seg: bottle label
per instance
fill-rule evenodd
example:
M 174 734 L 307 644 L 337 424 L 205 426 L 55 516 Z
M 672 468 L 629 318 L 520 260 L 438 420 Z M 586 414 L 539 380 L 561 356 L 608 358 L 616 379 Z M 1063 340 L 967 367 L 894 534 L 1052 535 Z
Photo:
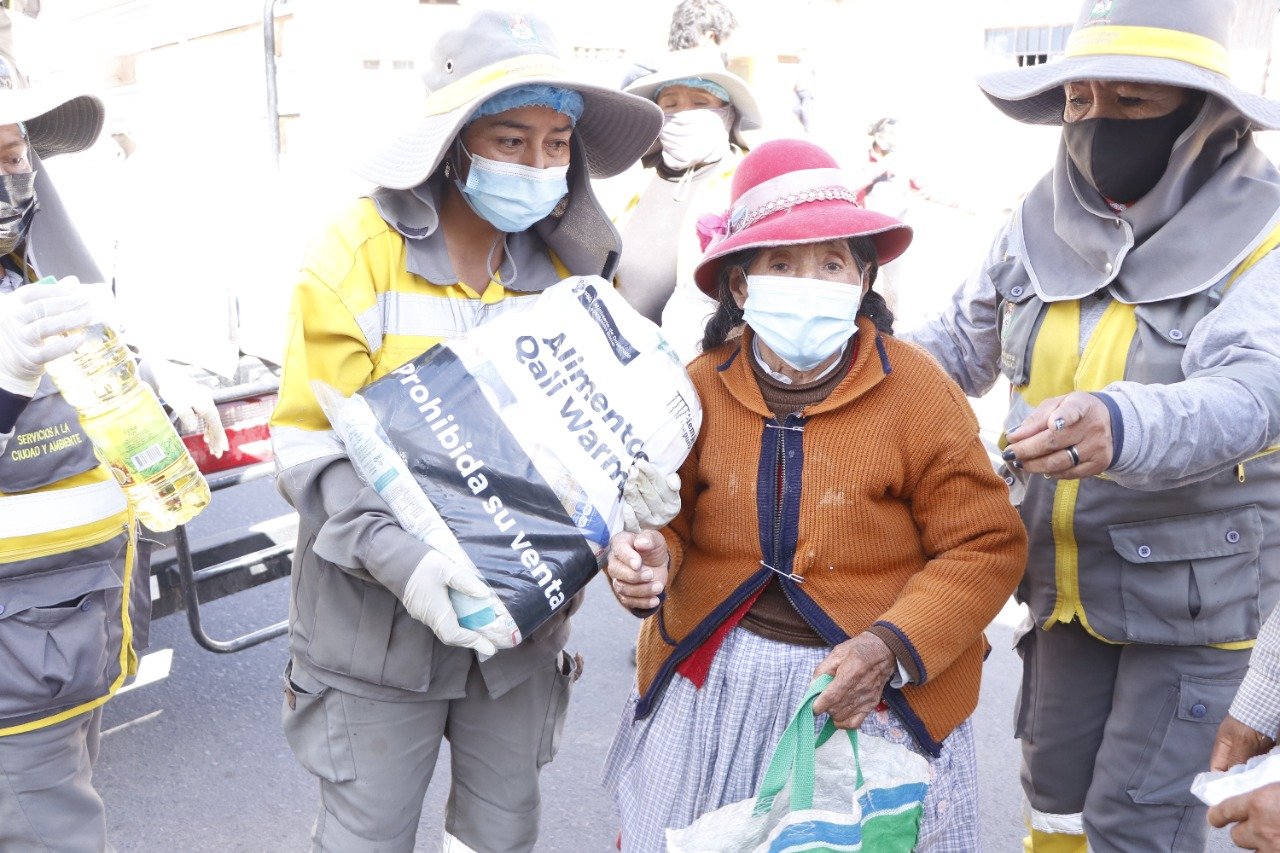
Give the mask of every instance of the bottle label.
M 123 412 L 124 417 L 95 418 L 84 424 L 103 460 L 107 464 L 122 487 L 128 487 L 157 475 L 182 458 L 185 447 L 167 419 L 156 408 L 156 414 L 150 417 L 136 408 Z

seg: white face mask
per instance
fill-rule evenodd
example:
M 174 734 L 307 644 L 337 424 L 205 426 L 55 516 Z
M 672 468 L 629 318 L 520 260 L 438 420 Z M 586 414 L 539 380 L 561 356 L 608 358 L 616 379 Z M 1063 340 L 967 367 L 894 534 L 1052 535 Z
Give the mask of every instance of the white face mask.
M 856 332 L 856 316 L 862 300 L 862 285 L 786 276 L 747 275 L 748 293 L 743 309 L 745 321 L 762 341 L 788 365 L 799 371 L 811 370 L 835 353 Z
M 693 109 L 666 116 L 659 138 L 662 148 L 662 159 L 667 167 L 677 172 L 700 164 L 718 162 L 729 154 L 729 129 L 733 120 L 732 106 L 716 109 Z

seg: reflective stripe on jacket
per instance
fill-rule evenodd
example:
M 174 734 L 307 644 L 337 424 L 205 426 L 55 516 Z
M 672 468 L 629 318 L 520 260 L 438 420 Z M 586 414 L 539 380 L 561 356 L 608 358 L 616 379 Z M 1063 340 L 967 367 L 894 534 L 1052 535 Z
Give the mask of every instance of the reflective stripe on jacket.
M 144 646 L 151 605 L 145 560 L 139 559 L 136 523 L 122 493 L 107 469 L 102 466 L 26 493 L 0 495 L 0 737 L 55 724 L 103 705 L 137 669 L 138 650 Z

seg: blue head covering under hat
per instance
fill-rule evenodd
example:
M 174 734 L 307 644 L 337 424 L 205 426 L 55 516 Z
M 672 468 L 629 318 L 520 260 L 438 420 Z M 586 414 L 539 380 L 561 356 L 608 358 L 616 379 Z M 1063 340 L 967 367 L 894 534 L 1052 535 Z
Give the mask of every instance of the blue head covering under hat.
M 479 118 L 496 114 L 510 110 L 530 106 L 538 106 L 547 107 L 568 116 L 575 126 L 584 109 L 584 101 L 582 95 L 574 90 L 543 84 L 532 84 L 517 87 L 500 92 L 482 103 L 468 119 L 468 124 Z

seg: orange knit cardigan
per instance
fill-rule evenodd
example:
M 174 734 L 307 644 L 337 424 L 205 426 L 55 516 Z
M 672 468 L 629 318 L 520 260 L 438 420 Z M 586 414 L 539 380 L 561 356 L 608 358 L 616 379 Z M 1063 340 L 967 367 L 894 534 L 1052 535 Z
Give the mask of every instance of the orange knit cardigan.
M 749 363 L 751 332 L 699 357 L 688 368 L 704 407 L 701 433 L 680 472 L 682 511 L 663 531 L 672 556 L 665 603 L 642 624 L 637 652 L 638 718 L 648 715 L 675 669 L 746 599 L 772 579 L 781 583 L 801 614 L 833 645 L 875 626 L 900 656 L 907 653 L 919 680 L 899 690 L 886 687 L 885 699 L 907 722 L 923 748 L 936 754 L 942 739 L 975 710 L 986 647 L 983 630 L 1012 592 L 1023 572 L 1027 536 L 1004 483 L 993 471 L 979 438 L 977 421 L 961 391 L 921 349 L 877 333 L 870 322 L 860 318 L 858 352 L 848 374 L 828 398 L 779 423 L 764 402 Z M 800 584 L 782 578 L 764 564 L 804 578 Z

